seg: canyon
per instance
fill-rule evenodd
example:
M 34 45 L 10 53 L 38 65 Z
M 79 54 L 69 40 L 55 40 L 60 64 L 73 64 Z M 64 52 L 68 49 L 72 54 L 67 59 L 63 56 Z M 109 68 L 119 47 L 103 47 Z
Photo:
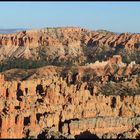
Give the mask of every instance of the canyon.
M 134 34 L 128 33 L 116 34 L 111 32 L 107 32 L 90 31 L 86 29 L 74 27 L 70 27 L 68 28 L 48 28 L 37 30 L 28 30 L 19 32 L 12 34 L 0 34 L 0 69 L 1 67 L 0 77 L 0 138 L 49 138 L 47 139 L 54 138 L 58 139 L 69 138 L 96 138 L 114 138 L 118 139 L 125 138 L 140 138 L 140 61 L 140 52 L 140 34 Z M 125 56 L 131 56 L 127 58 L 127 60 Z
M 71 62 L 78 65 L 82 63 L 86 60 L 92 59 L 91 56 L 94 56 L 97 49 L 101 47 L 98 46 L 106 46 L 113 51 L 114 51 L 120 48 L 130 51 L 135 50 L 139 52 L 139 51 L 140 34 L 136 34 L 124 33 L 118 35 L 118 34 L 107 32 L 103 32 L 91 31 L 81 28 L 76 28 L 73 27 L 69 28 L 48 28 L 37 30 L 31 30 L 23 31 L 12 34 L 1 34 L 0 37 L 0 62 L 4 62 L 6 60 L 10 60 L 14 58 L 19 59 L 21 58 L 24 59 L 47 61 L 50 64 L 54 64 L 53 61 L 56 63 L 57 61 L 61 63 L 64 62 Z M 91 58 L 87 59 L 88 55 Z M 105 49 L 107 48 L 102 48 Z

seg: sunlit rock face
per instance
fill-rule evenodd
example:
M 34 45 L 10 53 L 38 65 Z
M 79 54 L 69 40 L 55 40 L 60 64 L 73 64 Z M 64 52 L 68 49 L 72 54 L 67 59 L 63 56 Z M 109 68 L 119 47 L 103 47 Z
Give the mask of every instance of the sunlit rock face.
M 38 30 L 30 30 L 18 32 L 11 34 L 0 34 L 0 86 L 0 138 L 140 138 L 140 76 L 140 66 L 138 61 L 132 60 L 125 62 L 124 57 L 120 54 L 114 53 L 121 49 L 131 53 L 133 51 L 139 52 L 139 48 L 140 34 L 130 34 L 128 33 L 118 34 L 107 32 L 90 31 L 82 28 L 72 28 L 49 28 Z M 39 60 L 45 62 L 45 65 L 37 65 Z M 105 50 L 107 54 L 99 55 L 97 60 L 97 54 L 104 52 Z M 108 54 L 108 50 L 112 50 L 112 54 Z M 25 59 L 29 61 L 21 61 Z M 139 58 L 138 53 L 136 58 Z M 99 48 L 98 52 L 95 51 Z
M 76 56 L 85 55 L 84 51 L 83 46 L 89 47 L 85 49 L 94 47 L 95 45 L 99 45 L 99 46 L 103 45 L 112 47 L 116 48 L 117 47 L 121 47 L 123 46 L 126 50 L 130 51 L 135 49 L 139 49 L 140 36 L 139 34 L 121 33 L 123 34 L 107 33 L 109 32 L 104 33 L 100 32 L 87 30 L 82 28 L 76 28 L 72 27 L 74 28 L 49 28 L 37 30 L 30 30 L 18 32 L 11 34 L 0 34 L 0 52 L 1 56 L 0 59 L 1 61 L 6 59 L 10 57 L 13 58 L 22 58 L 31 59 L 29 58 L 35 59 L 35 60 L 40 58 L 53 59 L 57 57 L 61 60 L 62 59 L 67 59 L 70 57 L 74 58 Z
M 134 137 L 139 137 L 138 133 L 139 129 L 140 120 L 139 116 L 140 112 L 140 103 L 139 86 L 137 77 L 133 77 L 134 67 L 132 68 L 121 61 L 121 56 L 115 56 L 104 62 L 98 62 L 100 65 L 90 65 L 78 67 L 76 72 L 70 70 L 64 71 L 64 68 L 50 67 L 50 66 L 38 69 L 31 75 L 30 72 L 26 79 L 23 80 L 21 75 L 16 76 L 18 80 L 10 78 L 10 76 L 15 75 L 22 71 L 19 70 L 3 72 L 0 78 L 0 92 L 1 94 L 0 107 L 1 112 L 0 117 L 1 123 L 0 130 L 1 128 L 0 138 L 33 138 L 48 137 L 52 135 L 51 131 L 53 131 L 54 135 L 58 137 L 73 138 L 89 137 L 96 138 L 117 137 L 123 136 L 127 138 L 129 133 Z M 117 80 L 116 92 L 118 91 L 118 93 L 113 93 L 110 95 L 104 95 L 102 87 L 111 82 L 109 79 L 110 74 L 115 75 L 116 71 L 112 68 L 114 64 L 118 65 L 118 73 L 114 80 L 115 81 Z M 126 86 L 137 90 L 137 94 L 131 95 L 121 88 Z M 126 66 L 124 75 L 120 77 L 121 70 Z M 87 69 L 92 76 L 86 79 Z M 130 76 L 130 81 L 125 81 L 125 75 Z M 123 92 L 128 93 L 123 96 Z M 108 92 L 106 89 L 104 92 Z

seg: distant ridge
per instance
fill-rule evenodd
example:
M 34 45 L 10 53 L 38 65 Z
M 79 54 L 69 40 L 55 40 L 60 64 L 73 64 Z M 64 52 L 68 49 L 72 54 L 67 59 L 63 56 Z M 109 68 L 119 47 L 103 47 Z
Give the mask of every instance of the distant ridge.
M 9 34 L 19 32 L 24 30 L 28 30 L 26 29 L 18 28 L 20 29 L 0 29 L 0 34 Z

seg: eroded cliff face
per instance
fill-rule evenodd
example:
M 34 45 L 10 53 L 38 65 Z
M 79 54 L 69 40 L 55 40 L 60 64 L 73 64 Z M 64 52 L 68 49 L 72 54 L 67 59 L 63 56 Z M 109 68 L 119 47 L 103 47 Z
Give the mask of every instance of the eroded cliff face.
M 9 138 L 38 137 L 47 128 L 53 128 L 53 131 L 60 132 L 66 136 L 70 135 L 74 136 L 79 135 L 83 132 L 88 131 L 100 137 L 107 133 L 113 133 L 118 134 L 131 131 L 135 126 L 140 124 L 140 120 L 139 116 L 140 112 L 140 95 L 120 97 L 122 96 L 110 96 L 100 95 L 96 96 L 91 94 L 89 90 L 85 89 L 85 84 L 83 83 L 78 89 L 77 85 L 70 85 L 69 87 L 65 80 L 62 80 L 57 77 L 53 77 L 52 79 L 44 80 L 31 80 L 20 82 L 14 81 L 10 82 L 6 81 L 1 81 L 0 90 L 1 94 L 0 107 L 1 112 L 0 117 L 1 121 L 0 132 L 0 138 Z M 137 137 L 139 133 L 137 131 L 136 135 Z
M 139 138 L 140 134 L 140 116 L 139 118 L 140 110 L 140 101 L 139 88 L 140 86 L 137 80 L 140 77 L 135 77 L 135 68 L 132 64 L 127 66 L 125 69 L 124 75 L 118 76 L 118 82 L 116 81 L 117 79 L 109 79 L 109 73 L 112 73 L 114 75 L 113 64 L 121 65 L 117 72 L 119 72 L 125 64 L 121 60 L 121 56 L 115 56 L 108 61 L 103 63 L 99 63 L 99 65 L 94 64 L 90 70 L 88 66 L 80 67 L 77 71 L 73 73 L 68 70 L 68 74 L 65 69 L 60 69 L 58 73 L 54 68 L 44 68 L 39 70 L 41 74 L 36 77 L 34 75 L 27 76 L 28 78 L 23 80 L 23 79 L 7 81 L 6 79 L 6 75 L 1 75 L 0 80 L 0 94 L 1 92 L 0 101 L 0 119 L 1 123 L 0 128 L 0 138 L 41 138 L 50 137 L 48 136 L 51 132 L 55 132 L 55 135 L 61 135 L 61 137 L 70 138 L 77 138 L 84 137 L 85 135 L 94 137 L 103 138 L 111 137 L 120 138 Z M 114 93 L 111 95 L 107 95 L 103 94 L 102 89 L 107 83 L 117 84 L 114 88 L 118 93 Z M 136 93 L 131 95 L 128 94 L 124 95 L 124 92 L 128 93 L 130 91 L 127 89 L 122 89 L 122 87 L 129 87 Z M 93 72 L 91 77 L 85 77 L 87 70 L 89 75 L 91 70 Z M 110 65 L 107 73 L 105 73 L 105 68 Z M 49 74 L 49 69 L 53 73 Z M 106 88 L 104 92 L 109 92 Z M 46 74 L 42 72 L 46 70 Z M 107 75 L 107 78 L 103 77 Z
M 0 62 L 2 63 L 0 66 L 2 73 L 0 73 L 0 138 L 81 138 L 85 137 L 100 138 L 140 138 L 140 83 L 140 65 L 134 61 L 139 59 L 139 48 L 140 35 L 127 33 L 118 35 L 107 32 L 96 32 L 90 31 L 80 28 L 49 28 L 45 29 L 19 32 L 14 34 L 0 35 Z M 119 49 L 126 50 L 132 54 L 132 58 L 127 58 L 127 63 L 123 61 L 126 55 L 122 50 L 122 54 L 118 54 Z M 42 66 L 42 60 L 48 63 L 43 64 L 44 67 L 37 68 L 35 65 Z M 39 65 L 37 65 L 39 59 Z M 25 59 L 29 61 L 24 61 Z
M 134 49 L 138 50 L 139 48 L 140 36 L 139 34 L 135 34 L 123 33 L 119 35 L 111 33 L 102 33 L 94 31 L 90 31 L 82 28 L 47 28 L 49 29 L 34 30 L 24 31 L 13 34 L 4 34 L 6 35 L 1 34 L 0 37 L 0 55 L 1 53 L 0 60 L 3 61 L 9 58 L 27 58 L 25 59 L 33 58 L 31 59 L 37 60 L 41 58 L 48 60 L 55 59 L 56 57 L 60 61 L 69 59 L 69 56 L 73 58 L 77 56 L 85 56 L 84 46 L 86 46 L 86 50 L 95 46 L 95 45 L 102 46 L 100 45 L 110 46 L 111 48 L 115 47 L 114 48 L 122 46 L 127 50 L 134 50 Z

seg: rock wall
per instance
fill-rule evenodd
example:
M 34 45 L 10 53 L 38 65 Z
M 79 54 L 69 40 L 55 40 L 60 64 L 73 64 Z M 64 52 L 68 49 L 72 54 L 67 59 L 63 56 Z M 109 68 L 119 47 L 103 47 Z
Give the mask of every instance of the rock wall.
M 72 27 L 74 28 L 49 28 L 37 30 L 29 30 L 20 32 L 13 34 L 1 34 L 0 37 L 0 45 L 3 46 L 22 46 L 35 47 L 43 45 L 48 46 L 61 44 L 66 45 L 70 44 L 71 42 L 78 41 L 84 42 L 88 44 L 89 42 L 89 45 L 94 42 L 111 46 L 124 45 L 127 49 L 134 48 L 137 42 L 138 44 L 140 40 L 140 35 L 138 34 L 123 33 L 119 35 L 115 34 L 108 34 L 100 33 L 95 31 L 91 31 L 81 28 L 76 28 Z
M 111 132 L 119 134 L 120 133 L 130 131 L 134 127 L 139 124 L 140 124 L 140 120 L 139 116 L 140 112 L 140 95 L 130 96 L 109 96 L 101 95 L 95 96 L 91 91 L 86 88 L 86 82 L 74 84 L 69 84 L 67 79 L 63 79 L 62 77 L 52 76 L 52 78 L 46 79 L 36 79 L 24 81 L 5 81 L 3 75 L 1 75 L 0 82 L 0 138 L 27 138 L 32 136 L 37 138 L 39 134 L 44 132 L 45 128 L 54 128 L 54 131 L 58 131 L 64 134 L 70 134 L 74 136 L 78 135 L 85 131 L 89 131 L 97 135 L 102 135 Z
M 50 56 L 47 55 L 47 57 L 51 57 L 51 55 L 54 55 L 54 51 L 60 58 L 68 55 L 68 54 L 73 57 L 73 55 L 76 56 L 80 55 L 84 55 L 82 48 L 83 45 L 89 46 L 93 47 L 95 44 L 100 45 L 104 45 L 112 47 L 123 46 L 128 50 L 139 49 L 140 35 L 140 34 L 135 34 L 123 33 L 119 35 L 115 34 L 108 34 L 100 33 L 95 31 L 91 31 L 81 28 L 45 28 L 47 29 L 35 30 L 29 30 L 20 32 L 13 34 L 0 34 L 0 55 L 1 53 L 0 59 L 1 61 L 9 57 L 14 57 L 18 58 L 21 57 L 29 59 L 30 58 L 34 58 L 39 57 L 43 54 L 42 53 L 36 50 L 42 50 L 42 46 L 43 47 L 49 46 L 47 48 L 43 48 L 43 51 L 47 49 L 46 53 L 48 51 Z M 50 51 L 53 50 L 53 52 Z

